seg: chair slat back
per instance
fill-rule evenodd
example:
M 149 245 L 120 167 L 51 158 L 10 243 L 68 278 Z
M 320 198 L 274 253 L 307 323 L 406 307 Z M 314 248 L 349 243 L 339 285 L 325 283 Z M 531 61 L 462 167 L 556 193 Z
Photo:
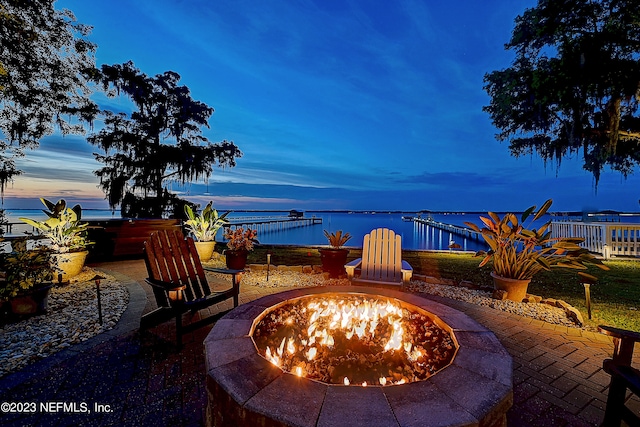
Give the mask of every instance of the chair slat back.
M 211 294 L 204 270 L 201 263 L 192 238 L 185 239 L 182 233 L 178 230 L 161 230 L 151 234 L 150 238 L 144 243 L 145 253 L 145 259 L 149 277 L 158 280 L 186 286 L 184 297 L 186 301 L 191 301 Z
M 401 269 L 402 262 L 401 255 L 401 236 L 386 228 L 379 228 L 372 231 L 364 237 L 363 248 L 361 278 L 368 280 L 376 280 L 384 282 L 397 282 L 402 280 Z

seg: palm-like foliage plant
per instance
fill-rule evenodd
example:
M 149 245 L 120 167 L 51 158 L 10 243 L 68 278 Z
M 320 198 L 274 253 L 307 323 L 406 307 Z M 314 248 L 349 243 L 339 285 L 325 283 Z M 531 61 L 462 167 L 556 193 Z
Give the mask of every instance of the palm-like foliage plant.
M 482 229 L 473 223 L 465 222 L 471 229 L 482 234 L 490 249 L 486 251 L 480 251 L 476 254 L 484 257 L 479 266 L 485 266 L 489 261 L 493 261 L 493 270 L 496 275 L 506 278 L 521 280 L 529 280 L 542 270 L 548 271 L 554 268 L 565 268 L 581 270 L 586 270 L 588 265 L 594 265 L 605 270 L 609 269 L 604 264 L 586 249 L 578 245 L 585 239 L 579 238 L 571 238 L 553 237 L 549 229 L 551 221 L 547 222 L 538 229 L 525 227 L 525 222 L 531 217 L 528 227 L 546 214 L 552 203 L 552 199 L 548 199 L 536 213 L 536 206 L 531 207 L 524 211 L 520 219 L 513 213 L 507 213 L 502 218 L 493 212 L 488 212 L 488 217 L 480 216 L 480 220 L 485 225 Z M 597 279 L 583 272 L 578 274 L 593 281 Z

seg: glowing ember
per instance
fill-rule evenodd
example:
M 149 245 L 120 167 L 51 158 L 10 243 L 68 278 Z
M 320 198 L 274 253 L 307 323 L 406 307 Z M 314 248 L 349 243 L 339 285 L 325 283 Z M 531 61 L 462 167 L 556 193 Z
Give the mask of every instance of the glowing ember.
M 253 337 L 259 352 L 269 361 L 287 372 L 333 384 L 356 385 L 360 386 L 401 384 L 428 378 L 451 361 L 455 352 L 455 345 L 450 335 L 432 322 L 430 317 L 418 311 L 413 311 L 383 298 L 344 294 L 331 299 L 308 297 L 286 303 L 265 314 L 255 326 Z

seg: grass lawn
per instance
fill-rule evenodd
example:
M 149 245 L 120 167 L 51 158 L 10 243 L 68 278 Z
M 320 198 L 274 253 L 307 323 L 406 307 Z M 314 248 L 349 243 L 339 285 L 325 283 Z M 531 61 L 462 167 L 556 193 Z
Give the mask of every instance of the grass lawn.
M 588 320 L 584 288 L 575 272 L 555 268 L 552 272 L 544 272 L 533 279 L 529 287 L 529 292 L 546 298 L 561 299 L 579 309 L 588 325 L 594 326 L 605 324 L 631 330 L 640 331 L 640 260 L 612 260 L 605 263 L 611 270 L 607 271 L 592 267 L 587 272 L 599 278 L 599 282 L 591 286 L 591 299 L 592 319 Z M 491 267 L 477 268 L 481 258 L 476 258 L 469 254 L 457 253 L 414 251 L 404 250 L 403 256 L 412 266 L 415 273 L 441 278 L 451 279 L 457 282 L 467 280 L 481 285 L 492 286 Z M 266 264 L 266 252 L 272 253 L 271 262 L 274 265 L 321 265 L 319 252 L 315 248 L 261 245 L 249 254 L 248 263 Z M 349 260 L 359 257 L 362 251 L 353 248 L 349 254 Z

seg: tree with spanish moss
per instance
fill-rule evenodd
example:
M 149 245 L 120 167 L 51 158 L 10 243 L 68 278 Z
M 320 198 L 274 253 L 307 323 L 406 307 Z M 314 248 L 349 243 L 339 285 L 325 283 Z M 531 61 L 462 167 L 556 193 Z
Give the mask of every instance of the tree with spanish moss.
M 182 215 L 184 202 L 169 190 L 170 183 L 177 182 L 181 184 L 209 177 L 215 166 L 235 167 L 235 159 L 243 155 L 233 142 L 225 141 L 212 143 L 202 132 L 214 110 L 205 103 L 192 99 L 189 88 L 179 85 L 180 76 L 170 70 L 152 77 L 143 73 L 130 62 L 122 64 L 102 66 L 99 80 L 108 96 L 124 95 L 132 101 L 136 109 L 130 114 L 104 111 L 104 128 L 88 137 L 88 141 L 104 150 L 104 154 L 95 154 L 96 159 L 105 166 L 95 172 L 100 180 L 100 184 L 112 209 L 120 204 L 122 217 L 139 217 L 157 218 L 175 213 Z
M 596 188 L 605 165 L 627 177 L 640 162 L 640 117 L 637 112 L 640 99 L 640 6 L 637 0 L 539 0 L 536 7 L 528 9 L 516 18 L 511 40 L 504 47 L 515 52 L 515 59 L 509 68 L 489 73 L 484 76 L 485 89 L 491 98 L 490 104 L 482 109 L 490 114 L 493 124 L 501 131 L 496 136 L 499 141 L 508 141 L 511 153 L 515 156 L 537 153 L 546 161 L 555 160 L 558 168 L 562 159 L 581 152 L 585 169 L 594 175 Z
M 88 38 L 91 27 L 78 23 L 71 10 L 55 10 L 53 0 L 0 0 L 0 193 L 13 178 L 21 173 L 15 159 L 25 156 L 26 150 L 38 147 L 40 140 L 58 130 L 63 134 L 84 134 L 83 122 L 90 122 L 98 112 L 98 106 L 89 98 L 93 92 L 89 79 L 95 69 L 95 45 Z

